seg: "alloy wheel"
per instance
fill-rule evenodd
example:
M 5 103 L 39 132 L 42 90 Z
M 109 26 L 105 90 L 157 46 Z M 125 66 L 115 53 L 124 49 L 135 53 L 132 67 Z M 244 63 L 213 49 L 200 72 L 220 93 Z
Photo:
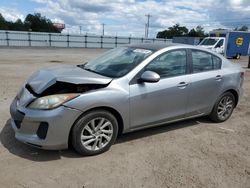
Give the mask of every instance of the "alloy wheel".
M 85 148 L 90 151 L 95 151 L 99 150 L 103 148 L 109 143 L 112 138 L 113 132 L 113 126 L 111 122 L 107 119 L 102 117 L 98 118 L 95 118 L 89 121 L 84 127 L 81 132 L 81 142 L 84 148 Z
M 227 119 L 231 114 L 233 110 L 234 106 L 234 102 L 232 98 L 229 96 L 225 96 L 220 100 L 217 110 L 217 114 L 220 119 L 223 120 Z

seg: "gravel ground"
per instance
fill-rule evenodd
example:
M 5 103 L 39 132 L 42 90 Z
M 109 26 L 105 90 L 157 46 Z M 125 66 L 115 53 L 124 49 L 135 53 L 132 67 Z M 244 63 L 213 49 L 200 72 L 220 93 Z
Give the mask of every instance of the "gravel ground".
M 250 188 L 250 182 L 250 72 L 248 68 L 245 78 L 245 93 L 236 110 L 228 121 L 220 124 L 212 123 L 206 118 L 199 118 L 127 134 L 119 137 L 115 145 L 106 153 L 91 157 L 81 157 L 72 150 L 56 151 L 45 151 L 33 148 L 16 141 L 10 125 L 9 105 L 23 82 L 35 71 L 41 68 L 61 64 L 78 64 L 91 58 L 104 51 L 99 49 L 39 49 L 19 48 L 13 49 L 0 48 L 0 168 L 0 187 L 82 187 L 86 188 L 93 187 L 196 187 Z M 247 63 L 246 57 L 236 61 L 246 67 Z

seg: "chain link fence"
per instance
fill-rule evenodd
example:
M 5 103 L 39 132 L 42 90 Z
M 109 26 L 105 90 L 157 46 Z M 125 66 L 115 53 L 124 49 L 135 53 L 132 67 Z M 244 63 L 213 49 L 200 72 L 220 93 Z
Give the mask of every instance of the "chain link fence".
M 0 46 L 5 46 L 10 47 L 14 46 L 27 47 L 71 47 L 94 48 L 113 48 L 122 45 L 134 43 L 163 43 L 167 44 L 172 43 L 172 39 L 161 39 L 147 38 L 125 37 L 102 36 L 92 35 L 74 35 L 68 34 L 52 33 L 32 32 L 10 31 L 5 31 L 1 30 L 0 33 Z

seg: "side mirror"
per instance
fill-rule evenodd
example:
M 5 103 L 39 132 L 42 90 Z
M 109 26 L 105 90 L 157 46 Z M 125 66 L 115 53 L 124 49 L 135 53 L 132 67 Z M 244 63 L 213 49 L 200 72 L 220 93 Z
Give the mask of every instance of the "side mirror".
M 160 79 L 160 75 L 155 72 L 151 71 L 145 71 L 141 76 L 140 81 L 145 82 L 154 83 L 159 81 Z

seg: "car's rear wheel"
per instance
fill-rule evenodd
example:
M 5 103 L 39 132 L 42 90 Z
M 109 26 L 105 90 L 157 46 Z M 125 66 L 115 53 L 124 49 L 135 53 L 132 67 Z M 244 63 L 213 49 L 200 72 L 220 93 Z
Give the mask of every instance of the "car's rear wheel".
M 118 124 L 116 119 L 114 115 L 107 111 L 103 110 L 95 110 L 87 113 L 81 116 L 75 124 L 72 130 L 72 138 L 71 138 L 74 149 L 79 153 L 83 155 L 94 155 L 102 153 L 108 150 L 115 141 L 118 133 Z
M 231 115 L 235 107 L 235 98 L 233 94 L 229 92 L 227 92 L 223 94 L 216 103 L 210 115 L 209 114 L 210 119 L 216 122 L 223 122 L 227 120 Z

